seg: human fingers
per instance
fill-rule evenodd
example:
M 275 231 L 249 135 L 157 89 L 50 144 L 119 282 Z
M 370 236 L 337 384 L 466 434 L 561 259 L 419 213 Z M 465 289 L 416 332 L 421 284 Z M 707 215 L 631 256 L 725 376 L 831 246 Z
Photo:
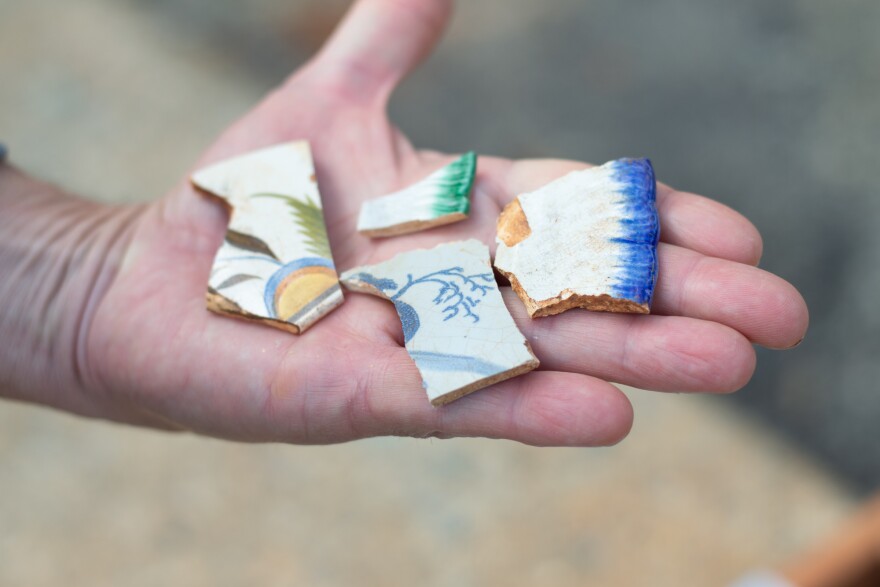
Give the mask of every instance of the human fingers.
M 802 296 L 792 285 L 772 273 L 747 265 L 704 255 L 682 247 L 661 243 L 658 248 L 659 270 L 652 312 L 663 315 L 685 316 L 724 324 L 738 331 L 751 341 L 769 348 L 783 349 L 792 347 L 804 338 L 809 321 L 808 310 Z
M 762 256 L 763 246 L 762 238 L 756 227 L 745 217 L 738 212 L 714 200 L 695 194 L 675 190 L 662 184 L 658 184 L 657 202 L 658 212 L 661 222 L 661 241 L 693 250 L 703 254 L 749 265 L 757 266 Z
M 790 348 L 804 337 L 808 323 L 808 310 L 799 292 L 782 278 L 737 260 L 755 260 L 760 250 L 760 240 L 751 224 L 745 218 L 721 205 L 690 194 L 671 195 L 661 188 L 657 203 L 666 210 L 661 213 L 661 242 L 658 248 L 658 280 L 651 313 L 682 316 L 715 322 L 733 328 L 752 342 L 771 348 Z M 503 159 L 485 158 L 484 169 L 503 179 L 496 181 L 496 188 L 486 191 L 500 205 L 517 194 L 533 190 L 575 169 L 584 168 L 585 164 L 554 160 L 529 160 L 507 163 Z M 689 215 L 693 221 L 686 231 L 680 229 Z M 718 233 L 727 233 L 723 240 L 714 239 Z M 669 244 L 671 240 L 688 246 Z M 702 208 L 694 217 L 695 208 Z
M 536 446 L 598 446 L 614 444 L 623 439 L 631 428 L 633 415 L 629 401 L 621 391 L 605 381 L 577 374 L 548 371 L 537 371 L 499 383 L 442 407 L 432 408 L 425 399 L 418 374 L 408 357 L 403 357 L 398 368 L 377 371 L 360 395 L 361 413 L 366 417 L 365 430 L 371 434 L 390 434 L 425 437 L 482 437 L 510 439 Z
M 298 368 L 297 378 L 301 383 L 306 376 L 310 384 L 298 386 L 285 395 L 275 389 L 272 412 L 285 421 L 286 432 L 277 439 L 295 442 L 320 443 L 336 442 L 372 436 L 389 435 L 442 438 L 460 436 L 504 438 L 534 445 L 591 446 L 614 444 L 627 435 L 632 423 L 632 409 L 626 396 L 615 387 L 603 381 L 578 374 L 543 371 L 531 373 L 501 382 L 444 406 L 435 408 L 428 403 L 416 366 L 403 348 L 394 345 L 369 348 L 369 357 L 358 358 L 365 349 L 336 350 L 359 367 L 349 379 L 327 370 Z
M 324 89 L 333 91 L 355 101 L 386 100 L 395 86 L 428 55 L 441 36 L 452 13 L 452 0 L 357 0 L 306 71 L 307 77 Z
M 679 392 L 730 392 L 742 388 L 752 376 L 755 366 L 755 352 L 749 341 L 737 331 L 719 323 L 678 316 L 647 316 L 571 310 L 562 315 L 530 319 L 523 305 L 511 289 L 501 288 L 509 309 L 541 362 L 541 368 L 579 373 L 644 389 Z
M 690 249 L 708 255 L 742 263 L 756 265 L 761 256 L 762 244 L 759 232 L 745 217 L 727 206 L 705 197 L 674 190 L 662 184 L 658 184 L 657 195 L 657 204 L 661 227 L 660 236 L 662 241 Z M 587 164 L 568 160 L 535 159 L 518 161 L 508 166 L 500 204 L 504 205 L 515 196 L 532 191 L 570 172 L 588 167 Z

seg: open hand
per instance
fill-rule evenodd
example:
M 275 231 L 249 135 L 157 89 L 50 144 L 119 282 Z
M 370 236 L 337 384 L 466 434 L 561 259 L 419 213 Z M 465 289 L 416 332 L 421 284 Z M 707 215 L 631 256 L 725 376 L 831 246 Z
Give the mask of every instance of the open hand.
M 183 181 L 163 199 L 148 207 L 138 219 L 116 275 L 101 297 L 88 328 L 80 370 L 93 395 L 96 414 L 133 423 L 188 430 L 237 440 L 327 443 L 377 435 L 504 437 L 536 445 L 602 445 L 620 441 L 632 427 L 632 409 L 625 395 L 607 381 L 660 391 L 729 392 L 749 381 L 756 363 L 752 343 L 774 348 L 792 347 L 805 335 L 808 311 L 798 292 L 785 281 L 755 267 L 761 255 L 761 238 L 744 217 L 711 199 L 659 186 L 658 201 L 661 221 L 660 276 L 650 317 L 576 311 L 531 321 L 510 288 L 502 288 L 508 306 L 542 363 L 540 370 L 493 386 L 440 409 L 431 408 L 421 387 L 419 374 L 403 347 L 401 328 L 391 303 L 368 296 L 348 294 L 344 304 L 300 337 L 211 314 L 205 308 L 205 289 L 215 251 L 224 237 L 226 212 Z M 441 35 L 452 10 L 449 0 L 359 0 L 320 53 L 219 138 L 194 168 L 283 141 L 310 140 L 337 269 L 384 260 L 401 251 L 472 237 L 494 244 L 496 216 L 509 200 L 585 164 L 558 160 L 510 160 L 480 156 L 470 218 L 453 225 L 399 238 L 370 240 L 354 232 L 360 203 L 416 181 L 457 156 L 416 149 L 387 118 L 386 104 L 397 83 L 422 60 Z

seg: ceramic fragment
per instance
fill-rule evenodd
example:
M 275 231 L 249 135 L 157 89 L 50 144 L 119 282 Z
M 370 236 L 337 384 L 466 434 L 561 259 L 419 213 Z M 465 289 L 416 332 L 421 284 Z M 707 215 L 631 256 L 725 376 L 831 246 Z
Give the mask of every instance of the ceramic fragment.
M 515 324 L 503 301 L 491 268 L 488 247 L 472 239 L 440 245 L 432 249 L 403 252 L 385 263 L 358 267 L 342 274 L 342 283 L 350 290 L 376 295 L 394 303 L 402 324 L 406 349 L 418 367 L 429 399 L 434 406 L 443 405 L 479 389 L 535 369 L 539 364 L 528 343 Z
M 657 274 L 657 245 L 659 233 L 654 172 L 648 159 L 619 159 L 599 167 L 573 172 L 532 192 L 520 195 L 504 208 L 499 219 L 495 268 L 508 278 L 532 317 L 549 316 L 577 307 L 598 311 L 639 313 L 649 313 Z
M 191 181 L 200 189 L 223 200 L 230 207 L 230 220 L 226 236 L 216 255 L 208 284 L 207 303 L 209 309 L 222 314 L 264 323 L 298 335 L 343 302 L 343 296 L 332 258 L 309 145 L 305 140 L 271 147 L 221 162 L 196 172 Z
M 383 237 L 401 235 L 455 222 L 465 219 L 469 213 L 470 203 L 470 193 L 476 169 L 476 153 L 468 152 L 457 160 L 436 171 L 420 181 L 392 194 L 365 202 L 361 207 L 357 228 L 359 232 L 371 237 Z

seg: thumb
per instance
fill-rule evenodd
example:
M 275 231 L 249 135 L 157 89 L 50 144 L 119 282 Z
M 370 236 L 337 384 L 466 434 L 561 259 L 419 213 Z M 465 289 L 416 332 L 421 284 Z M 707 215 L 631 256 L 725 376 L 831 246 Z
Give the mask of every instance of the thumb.
M 360 100 L 387 99 L 398 83 L 428 55 L 441 36 L 452 13 L 452 0 L 357 0 L 311 64 L 309 73 L 313 82 L 325 87 L 329 87 L 346 96 Z

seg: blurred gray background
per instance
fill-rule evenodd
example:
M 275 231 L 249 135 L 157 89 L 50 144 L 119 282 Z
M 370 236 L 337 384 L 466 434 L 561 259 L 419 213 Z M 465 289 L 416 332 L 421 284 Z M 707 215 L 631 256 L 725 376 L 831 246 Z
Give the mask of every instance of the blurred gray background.
M 765 236 L 764 267 L 792 281 L 806 296 L 813 318 L 808 338 L 795 352 L 760 352 L 757 375 L 748 388 L 731 397 L 699 397 L 629 391 L 637 410 L 634 432 L 618 447 L 598 450 L 534 449 L 504 442 L 380 439 L 333 447 L 248 446 L 127 429 L 20 405 L 0 404 L 0 585 L 390 585 L 719 585 L 752 568 L 774 566 L 822 537 L 880 482 L 879 320 L 874 300 L 880 288 L 880 208 L 875 179 L 880 139 L 880 4 L 869 1 L 771 0 L 705 1 L 485 0 L 461 3 L 445 41 L 421 70 L 403 84 L 391 104 L 392 116 L 419 146 L 511 156 L 555 156 L 599 162 L 622 156 L 650 155 L 662 181 L 715 198 L 749 215 Z M 117 202 L 151 200 L 171 186 L 219 131 L 316 50 L 348 4 L 333 0 L 0 0 L 0 135 L 18 165 L 94 198 Z

